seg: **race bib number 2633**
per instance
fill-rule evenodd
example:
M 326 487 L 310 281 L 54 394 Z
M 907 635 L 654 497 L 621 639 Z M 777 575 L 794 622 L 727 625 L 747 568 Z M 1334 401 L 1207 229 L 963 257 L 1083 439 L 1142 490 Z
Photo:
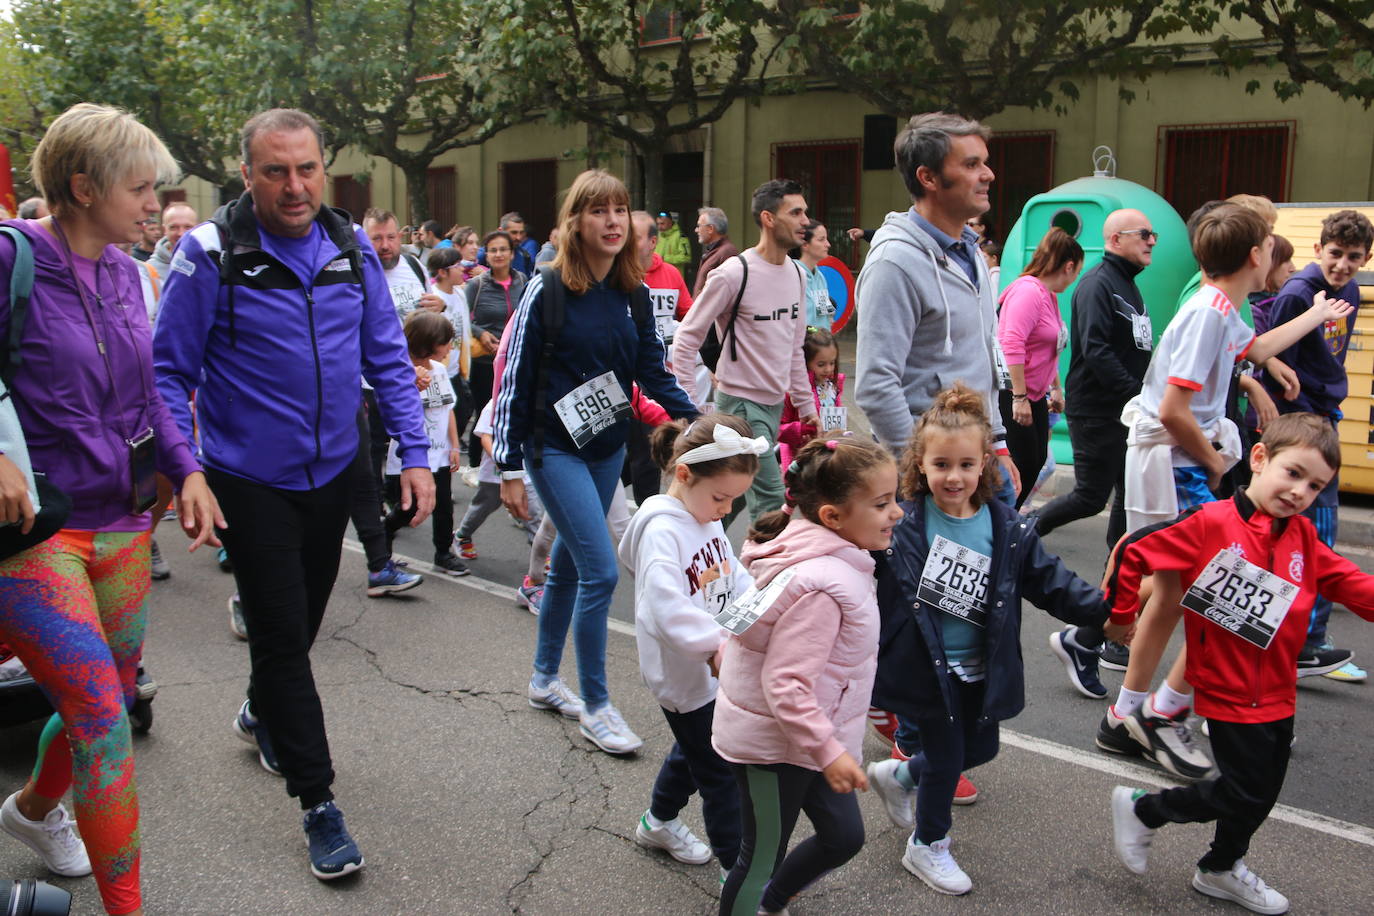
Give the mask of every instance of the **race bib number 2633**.
M 1182 601 L 1183 606 L 1262 649 L 1268 648 L 1298 595 L 1299 587 L 1275 574 L 1259 567 L 1228 549 L 1221 549 L 1186 591 Z

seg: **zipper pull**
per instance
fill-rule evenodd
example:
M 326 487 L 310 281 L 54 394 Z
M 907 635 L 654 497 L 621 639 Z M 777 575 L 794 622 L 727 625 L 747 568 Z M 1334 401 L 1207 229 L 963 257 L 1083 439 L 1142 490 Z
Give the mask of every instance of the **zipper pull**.
M 107 351 L 103 340 L 97 340 L 97 344 L 98 350 L 100 354 L 105 355 Z

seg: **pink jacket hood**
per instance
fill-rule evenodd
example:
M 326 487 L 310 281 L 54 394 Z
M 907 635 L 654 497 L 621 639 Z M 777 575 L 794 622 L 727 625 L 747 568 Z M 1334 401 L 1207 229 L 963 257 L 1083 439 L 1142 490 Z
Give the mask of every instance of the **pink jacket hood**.
M 714 725 L 713 745 L 726 760 L 749 764 L 787 763 L 819 771 L 847 751 L 858 761 L 875 670 L 879 625 L 873 578 L 874 562 L 869 554 L 829 529 L 797 516 L 772 542 L 746 544 L 741 558 L 761 590 L 785 569 L 795 570 L 792 578 L 761 617 L 740 636 L 731 636 L 724 647 Z

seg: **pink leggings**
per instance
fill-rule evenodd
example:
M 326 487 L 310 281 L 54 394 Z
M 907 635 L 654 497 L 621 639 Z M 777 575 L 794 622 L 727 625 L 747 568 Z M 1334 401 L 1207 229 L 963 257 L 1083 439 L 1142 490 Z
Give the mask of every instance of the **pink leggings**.
M 43 798 L 61 798 L 71 787 L 77 820 L 107 913 L 127 914 L 141 907 L 139 816 L 128 708 L 134 697 L 136 672 L 144 635 L 149 584 L 150 536 L 147 532 L 94 532 L 65 529 L 45 542 L 0 563 L 0 637 L 19 657 L 57 710 L 42 732 L 33 779 L 34 790 Z

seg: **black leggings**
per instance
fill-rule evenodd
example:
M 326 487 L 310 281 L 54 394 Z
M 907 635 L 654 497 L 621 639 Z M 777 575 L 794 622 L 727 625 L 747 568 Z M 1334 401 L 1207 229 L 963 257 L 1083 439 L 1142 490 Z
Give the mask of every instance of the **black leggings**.
M 468 386 L 471 394 L 472 416 L 479 416 L 482 410 L 491 398 L 494 380 L 494 365 L 492 359 L 473 359 L 470 363 Z M 475 468 L 479 465 L 483 452 L 480 437 L 476 434 L 475 430 L 470 434 L 468 452 L 469 464 Z
M 318 632 L 338 570 L 349 507 L 350 468 L 316 489 L 300 491 L 275 488 L 207 467 L 206 478 L 229 526 L 218 531 L 232 563 L 248 629 L 251 672 L 248 695 L 252 711 L 264 726 L 276 752 L 289 794 L 298 797 L 305 811 L 332 798 L 333 773 L 323 714 L 308 655 Z
M 454 510 L 451 492 L 451 472 L 446 466 L 432 473 L 435 484 L 435 506 L 431 516 L 432 526 L 432 542 L 437 556 L 447 555 L 453 546 L 454 528 Z M 412 495 L 410 509 L 401 509 L 401 498 L 400 475 L 388 475 L 386 479 L 387 497 L 393 507 L 383 523 L 386 532 L 388 555 L 396 532 L 410 524 L 418 510 L 418 504 Z
M 1006 445 L 1021 478 L 1021 489 L 1014 507 L 1019 510 L 1033 488 L 1046 461 L 1049 438 L 1048 403 L 1044 398 L 1030 401 L 1032 420 L 1030 426 L 1022 426 L 1013 419 L 1011 392 L 1004 389 L 999 392 L 1000 410 L 1006 433 Z
M 720 916 L 755 916 L 761 907 L 770 912 L 782 911 L 790 899 L 826 873 L 851 860 L 862 848 L 865 838 L 862 818 L 855 793 L 836 794 L 820 772 L 788 764 L 758 765 L 732 764 L 740 790 L 744 830 L 739 856 L 721 891 Z M 787 846 L 800 812 L 805 812 L 816 832 L 787 854 Z

